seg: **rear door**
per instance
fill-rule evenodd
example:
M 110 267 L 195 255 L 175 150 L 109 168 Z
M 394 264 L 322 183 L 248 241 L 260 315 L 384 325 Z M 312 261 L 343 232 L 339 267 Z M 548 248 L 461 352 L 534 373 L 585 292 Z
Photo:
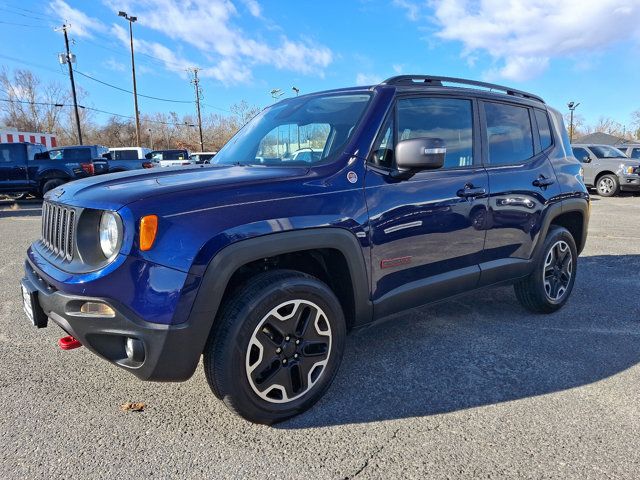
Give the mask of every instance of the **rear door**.
M 9 143 L 0 145 L 0 190 L 7 192 L 15 191 L 18 192 L 28 190 L 27 159 L 26 144 L 18 143 L 13 144 Z
M 389 116 L 377 140 L 370 158 L 366 175 L 366 200 L 369 213 L 372 267 L 372 287 L 375 315 L 379 317 L 476 287 L 479 277 L 479 262 L 483 248 L 485 233 L 482 226 L 486 212 L 488 186 L 487 175 L 479 160 L 480 150 L 476 103 L 474 99 L 430 96 L 412 96 L 398 99 L 394 110 Z M 394 178 L 394 148 L 399 141 L 419 137 L 443 139 L 446 149 L 445 164 L 441 169 L 421 171 L 409 178 L 402 179 Z
M 561 191 L 553 168 L 547 154 L 557 140 L 553 138 L 549 120 L 546 110 L 506 102 L 481 101 L 481 119 L 483 128 L 483 145 L 485 164 L 489 177 L 490 195 L 488 209 L 486 241 L 481 266 L 481 285 L 491 284 L 526 272 L 527 262 L 531 257 L 542 224 L 543 216 L 549 204 L 561 200 Z

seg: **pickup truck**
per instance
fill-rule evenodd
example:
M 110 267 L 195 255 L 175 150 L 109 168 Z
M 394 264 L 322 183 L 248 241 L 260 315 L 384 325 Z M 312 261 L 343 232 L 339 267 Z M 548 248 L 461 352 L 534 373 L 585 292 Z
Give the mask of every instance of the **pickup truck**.
M 108 161 L 108 172 L 110 173 L 126 171 L 144 168 L 151 168 L 155 165 L 146 157 L 152 151 L 148 148 L 134 147 L 117 147 L 115 148 L 109 148 L 109 153 L 103 155 Z
M 106 147 L 99 145 L 76 145 L 74 146 L 67 146 L 49 150 L 49 157 L 54 160 L 76 161 L 93 163 L 94 167 L 94 173 L 99 174 L 108 173 L 109 165 L 104 155 L 108 155 L 109 151 Z
M 30 193 L 36 196 L 41 197 L 49 191 L 69 181 L 93 175 L 95 171 L 93 163 L 90 159 L 88 161 L 57 158 L 51 158 L 46 148 L 42 145 L 25 142 L 19 143 L 0 143 L 0 194 L 19 194 Z

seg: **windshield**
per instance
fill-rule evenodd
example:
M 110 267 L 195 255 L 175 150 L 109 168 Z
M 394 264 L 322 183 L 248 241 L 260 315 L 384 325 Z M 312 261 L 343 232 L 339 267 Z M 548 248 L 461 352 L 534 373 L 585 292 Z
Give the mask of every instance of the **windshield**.
M 625 154 L 621 151 L 616 148 L 607 146 L 592 146 L 591 149 L 594 154 L 595 154 L 597 158 L 627 158 Z
M 212 163 L 227 165 L 237 164 L 244 165 L 306 166 L 331 161 L 346 144 L 359 121 L 370 99 L 370 94 L 328 94 L 319 96 L 295 98 L 284 101 L 266 109 L 255 117 L 226 144 L 214 158 Z

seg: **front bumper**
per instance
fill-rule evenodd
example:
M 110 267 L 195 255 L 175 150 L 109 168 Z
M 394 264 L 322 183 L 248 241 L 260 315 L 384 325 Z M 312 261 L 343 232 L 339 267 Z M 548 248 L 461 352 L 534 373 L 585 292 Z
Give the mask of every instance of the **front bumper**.
M 201 331 L 207 327 L 207 322 L 201 322 L 196 314 L 186 322 L 175 325 L 170 325 L 147 322 L 141 319 L 132 311 L 123 305 L 106 298 L 81 296 L 64 293 L 45 280 L 27 260 L 25 267 L 25 278 L 21 281 L 29 290 L 37 292 L 38 303 L 48 318 L 78 340 L 92 352 L 126 370 L 143 380 L 162 381 L 183 381 L 188 379 L 195 371 L 209 331 Z M 104 303 L 111 307 L 116 314 L 112 317 L 101 317 L 80 313 L 80 306 L 87 301 Z M 126 356 L 125 347 L 127 337 L 137 340 L 143 345 L 143 356 L 135 355 L 135 360 Z
M 624 175 L 619 177 L 620 189 L 623 191 L 640 191 L 640 176 L 636 175 Z

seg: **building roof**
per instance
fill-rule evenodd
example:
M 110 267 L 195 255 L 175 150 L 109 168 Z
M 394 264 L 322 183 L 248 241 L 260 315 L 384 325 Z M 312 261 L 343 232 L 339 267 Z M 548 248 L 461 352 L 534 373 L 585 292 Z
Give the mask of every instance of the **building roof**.
M 583 136 L 577 139 L 574 143 L 585 144 L 597 144 L 614 146 L 629 142 L 630 140 L 620 137 L 602 132 L 595 132 L 590 134 Z

